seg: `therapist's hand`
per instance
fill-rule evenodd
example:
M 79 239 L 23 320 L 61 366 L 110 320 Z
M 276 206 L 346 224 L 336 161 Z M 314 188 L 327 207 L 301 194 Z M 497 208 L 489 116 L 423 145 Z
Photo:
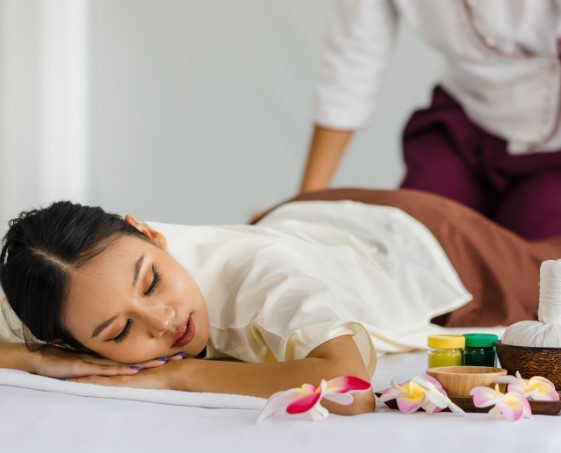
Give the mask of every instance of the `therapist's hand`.
M 251 224 L 262 217 L 268 210 L 269 209 L 256 209 L 251 212 L 249 222 Z

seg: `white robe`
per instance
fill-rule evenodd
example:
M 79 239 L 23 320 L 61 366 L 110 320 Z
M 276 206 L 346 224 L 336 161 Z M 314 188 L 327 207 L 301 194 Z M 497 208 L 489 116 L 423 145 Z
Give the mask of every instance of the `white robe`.
M 275 210 L 254 226 L 185 226 L 149 222 L 150 226 L 167 236 L 169 251 L 193 277 L 201 289 L 209 311 L 210 333 L 209 357 L 231 357 L 248 362 L 281 361 L 306 357 L 313 349 L 328 340 L 343 335 L 352 335 L 371 375 L 375 366 L 376 352 L 399 352 L 426 347 L 426 335 L 440 328 L 430 324 L 431 318 L 458 308 L 468 302 L 471 298 L 436 239 L 421 223 L 397 208 L 370 205 L 349 201 L 308 201 L 289 203 Z

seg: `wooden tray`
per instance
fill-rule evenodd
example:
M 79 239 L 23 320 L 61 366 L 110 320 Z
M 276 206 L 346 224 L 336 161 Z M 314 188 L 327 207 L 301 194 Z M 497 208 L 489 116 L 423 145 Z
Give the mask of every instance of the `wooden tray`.
M 532 412 L 532 414 L 549 415 L 560 415 L 561 411 L 561 401 L 553 401 L 549 402 L 541 401 L 529 401 Z M 485 413 L 489 412 L 492 407 L 480 408 L 475 407 L 471 397 L 450 397 L 452 401 L 466 412 Z M 397 409 L 397 403 L 395 399 L 384 402 L 385 405 L 393 409 Z M 450 412 L 450 409 L 444 409 L 443 412 Z M 376 396 L 380 396 L 382 394 L 376 391 Z

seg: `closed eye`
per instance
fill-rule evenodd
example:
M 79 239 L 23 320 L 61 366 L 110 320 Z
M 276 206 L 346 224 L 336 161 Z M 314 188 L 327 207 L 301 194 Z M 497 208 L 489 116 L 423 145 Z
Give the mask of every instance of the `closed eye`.
M 152 271 L 153 275 L 151 283 L 147 290 L 146 290 L 144 294 L 145 296 L 149 296 L 153 294 L 154 292 L 159 286 L 161 282 L 161 275 L 156 269 L 154 265 L 152 265 Z
M 152 272 L 153 276 L 149 287 L 144 293 L 145 296 L 151 296 L 159 286 L 161 282 L 161 275 L 156 269 L 154 265 L 152 265 Z M 131 319 L 128 319 L 125 326 L 121 332 L 115 337 L 110 340 L 116 342 L 118 343 L 121 342 L 129 335 L 133 322 Z
M 129 335 L 132 325 L 133 321 L 130 319 L 128 319 L 125 326 L 121 332 L 115 337 L 110 340 L 118 343 L 122 341 Z

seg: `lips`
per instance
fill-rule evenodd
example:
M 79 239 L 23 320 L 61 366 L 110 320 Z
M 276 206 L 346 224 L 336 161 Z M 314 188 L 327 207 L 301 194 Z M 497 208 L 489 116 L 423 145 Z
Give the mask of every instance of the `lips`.
M 184 346 L 191 342 L 194 337 L 195 333 L 195 328 L 191 315 L 178 329 L 173 338 L 172 343 L 172 347 L 176 347 L 175 348 Z

